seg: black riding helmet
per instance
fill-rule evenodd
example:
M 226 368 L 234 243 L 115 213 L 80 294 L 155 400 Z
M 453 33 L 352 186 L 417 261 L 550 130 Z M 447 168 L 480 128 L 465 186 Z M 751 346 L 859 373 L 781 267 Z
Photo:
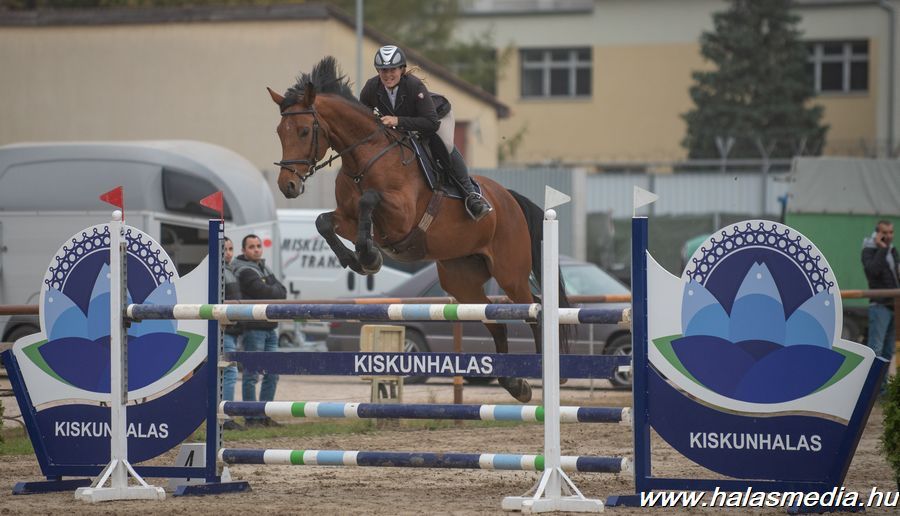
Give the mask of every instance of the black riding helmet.
M 384 45 L 376 53 L 374 60 L 374 65 L 376 69 L 387 69 L 407 66 L 405 55 L 401 49 L 393 45 Z

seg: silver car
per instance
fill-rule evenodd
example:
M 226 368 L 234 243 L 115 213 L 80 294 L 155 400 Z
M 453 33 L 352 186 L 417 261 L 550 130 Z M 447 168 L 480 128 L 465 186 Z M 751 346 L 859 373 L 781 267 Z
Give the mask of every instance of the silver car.
M 631 294 L 629 289 L 596 265 L 561 256 L 560 267 L 568 295 L 590 296 Z M 576 354 L 630 355 L 632 350 L 631 333 L 629 328 L 613 324 L 583 324 L 576 326 L 576 338 L 570 352 Z M 395 321 L 391 323 L 405 326 L 405 347 L 407 352 L 453 352 L 453 322 L 407 322 Z M 404 283 L 384 295 L 388 297 L 407 298 L 448 296 L 439 283 L 435 264 L 430 264 L 415 274 Z M 329 351 L 358 351 L 361 323 L 332 321 L 326 344 Z M 462 351 L 468 353 L 495 353 L 494 342 L 484 326 L 476 322 L 465 322 L 463 326 Z M 510 353 L 534 353 L 535 348 L 532 331 L 525 322 L 507 323 Z M 621 372 L 611 379 L 614 386 L 620 388 L 631 388 L 631 373 Z M 490 296 L 503 295 L 495 280 L 491 279 L 485 286 L 485 292 Z M 612 303 L 579 305 L 610 308 L 624 308 L 629 305 Z M 427 381 L 427 377 L 408 377 L 405 383 L 419 383 Z M 469 383 L 490 383 L 491 378 L 466 378 Z

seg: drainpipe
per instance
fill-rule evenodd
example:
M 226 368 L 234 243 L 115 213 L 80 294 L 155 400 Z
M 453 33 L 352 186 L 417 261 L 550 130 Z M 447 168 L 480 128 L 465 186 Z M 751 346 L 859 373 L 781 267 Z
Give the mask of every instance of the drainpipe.
M 894 145 L 894 123 L 896 114 L 894 108 L 896 53 L 896 10 L 889 0 L 879 0 L 878 4 L 880 8 L 886 11 L 888 15 L 888 80 L 887 103 L 888 120 L 887 121 L 887 132 L 888 144 L 887 157 L 892 157 Z

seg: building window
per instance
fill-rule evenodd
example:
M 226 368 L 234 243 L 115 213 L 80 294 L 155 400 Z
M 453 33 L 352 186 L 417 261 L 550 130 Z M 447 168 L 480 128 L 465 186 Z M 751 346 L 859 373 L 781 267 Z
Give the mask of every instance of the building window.
M 809 43 L 808 50 L 807 71 L 813 82 L 816 93 L 839 93 L 864 92 L 868 90 L 869 59 L 868 46 L 868 41 L 825 41 Z
M 574 48 L 572 49 L 524 49 L 520 51 L 521 71 L 521 97 L 526 98 L 559 97 L 587 97 L 591 96 L 592 71 L 591 48 Z

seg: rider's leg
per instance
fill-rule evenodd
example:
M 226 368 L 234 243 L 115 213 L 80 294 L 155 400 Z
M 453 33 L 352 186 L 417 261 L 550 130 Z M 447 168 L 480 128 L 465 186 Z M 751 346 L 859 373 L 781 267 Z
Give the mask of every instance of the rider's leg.
M 450 166 L 448 171 L 452 178 L 463 190 L 466 196 L 465 201 L 465 205 L 468 212 L 473 219 L 479 220 L 489 213 L 493 209 L 486 199 L 476 191 L 469 177 L 468 170 L 464 160 L 458 150 L 454 148 L 450 156 Z

